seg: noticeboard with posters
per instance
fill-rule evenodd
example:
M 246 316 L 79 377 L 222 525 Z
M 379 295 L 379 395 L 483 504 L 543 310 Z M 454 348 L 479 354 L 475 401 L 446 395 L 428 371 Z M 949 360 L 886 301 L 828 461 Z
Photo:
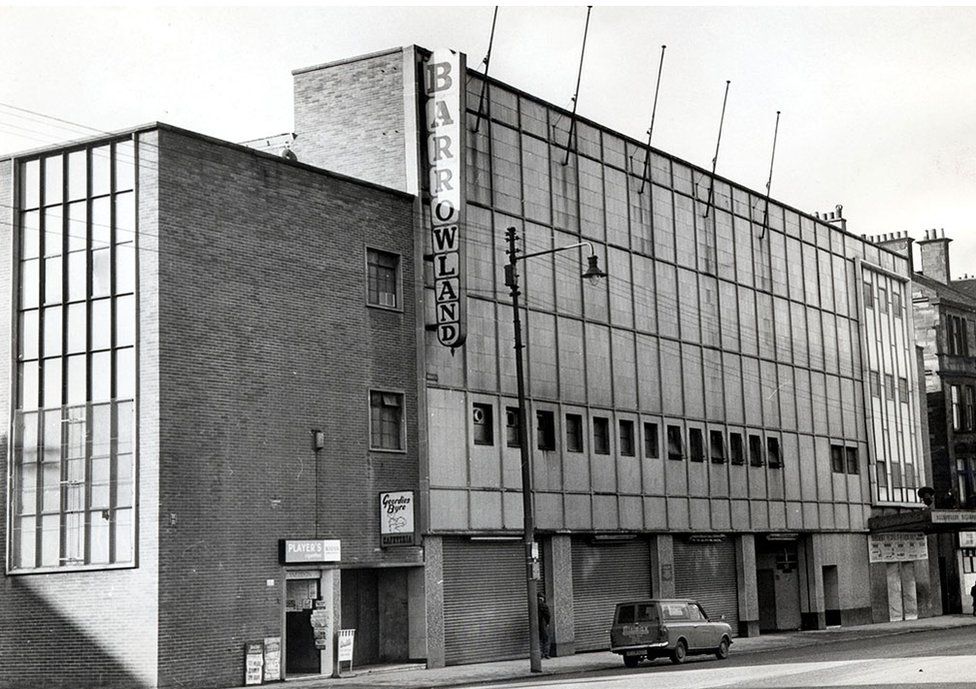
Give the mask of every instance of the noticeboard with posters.
M 927 541 L 924 533 L 882 533 L 869 535 L 869 562 L 874 563 L 901 562 L 928 559 Z

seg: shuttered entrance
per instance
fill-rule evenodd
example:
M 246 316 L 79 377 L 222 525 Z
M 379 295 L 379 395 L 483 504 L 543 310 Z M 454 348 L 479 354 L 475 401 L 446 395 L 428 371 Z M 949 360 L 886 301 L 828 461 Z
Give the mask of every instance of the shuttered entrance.
M 736 564 L 734 542 L 728 539 L 714 543 L 691 543 L 676 537 L 673 544 L 676 597 L 698 599 L 711 619 L 718 619 L 720 615 L 725 615 L 725 621 L 730 624 L 734 636 L 738 634 L 738 598 Z
M 572 545 L 573 591 L 575 627 L 575 647 L 577 651 L 597 650 L 609 648 L 609 635 L 616 603 L 626 600 L 647 598 L 651 596 L 650 566 L 650 554 L 647 540 L 639 539 L 616 543 L 591 543 L 584 539 L 574 539 Z
M 445 662 L 450 665 L 501 659 L 526 657 L 529 649 L 524 550 L 522 542 L 492 542 L 445 538 L 443 542 L 443 578 L 445 629 Z

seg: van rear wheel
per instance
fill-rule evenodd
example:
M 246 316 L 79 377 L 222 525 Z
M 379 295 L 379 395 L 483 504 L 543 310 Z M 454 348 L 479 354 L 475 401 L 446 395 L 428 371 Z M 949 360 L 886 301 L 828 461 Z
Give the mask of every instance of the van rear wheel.
M 629 668 L 634 668 L 638 667 L 641 657 L 636 655 L 626 655 L 623 657 L 625 666 Z
M 675 664 L 680 664 L 685 661 L 687 654 L 687 647 L 686 642 L 680 638 L 670 656 L 671 662 Z

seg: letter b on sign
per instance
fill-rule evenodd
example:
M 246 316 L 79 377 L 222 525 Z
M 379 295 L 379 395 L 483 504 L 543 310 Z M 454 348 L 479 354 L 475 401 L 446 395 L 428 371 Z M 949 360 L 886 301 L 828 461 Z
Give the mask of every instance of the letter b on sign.
M 428 93 L 434 93 L 451 88 L 453 83 L 451 73 L 451 64 L 448 62 L 439 62 L 437 63 L 428 63 L 426 66 L 426 88 Z

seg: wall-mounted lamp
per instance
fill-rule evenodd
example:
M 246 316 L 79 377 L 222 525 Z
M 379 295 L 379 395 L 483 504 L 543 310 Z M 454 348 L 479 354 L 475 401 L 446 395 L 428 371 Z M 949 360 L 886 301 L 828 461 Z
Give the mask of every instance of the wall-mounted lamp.
M 313 450 L 318 451 L 324 449 L 325 445 L 325 439 L 324 432 L 320 430 L 314 429 L 312 431 L 313 446 Z

